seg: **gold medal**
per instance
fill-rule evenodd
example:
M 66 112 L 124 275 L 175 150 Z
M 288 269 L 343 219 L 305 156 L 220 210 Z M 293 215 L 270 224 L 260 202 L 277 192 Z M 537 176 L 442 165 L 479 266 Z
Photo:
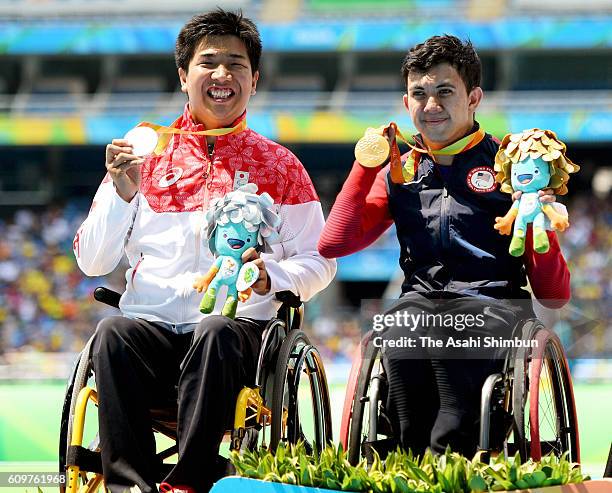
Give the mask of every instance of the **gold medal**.
M 365 167 L 376 167 L 382 165 L 387 159 L 390 152 L 390 148 L 388 140 L 380 133 L 376 132 L 380 129 L 368 129 L 365 134 L 357 143 L 355 147 L 355 157 L 359 163 Z

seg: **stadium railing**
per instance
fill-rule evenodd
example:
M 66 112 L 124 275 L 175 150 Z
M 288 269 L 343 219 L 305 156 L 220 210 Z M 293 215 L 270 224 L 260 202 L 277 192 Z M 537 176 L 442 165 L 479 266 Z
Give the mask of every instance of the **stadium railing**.
M 138 114 L 145 112 L 174 113 L 181 110 L 186 100 L 182 93 L 136 91 L 119 95 L 108 92 L 91 94 L 71 93 L 67 95 L 38 93 L 34 94 L 0 95 L 0 114 L 20 115 L 35 114 L 67 114 L 83 116 L 114 114 Z M 261 91 L 250 101 L 250 109 L 256 111 L 309 111 L 320 110 L 345 112 L 374 111 L 384 113 L 401 109 L 403 91 L 392 92 L 384 91 L 301 91 L 283 90 L 281 91 Z M 588 108 L 601 110 L 612 107 L 612 94 L 608 91 L 487 91 L 480 110 L 491 111 L 528 111 L 549 112 L 568 111 Z

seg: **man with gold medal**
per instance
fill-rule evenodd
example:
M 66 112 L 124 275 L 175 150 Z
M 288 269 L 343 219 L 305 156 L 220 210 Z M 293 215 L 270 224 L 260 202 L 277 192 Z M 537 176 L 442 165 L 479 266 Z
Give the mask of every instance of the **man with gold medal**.
M 535 297 L 548 307 L 560 307 L 569 300 L 569 273 L 554 231 L 547 231 L 551 246 L 546 254 L 536 254 L 530 246 L 520 258 L 508 254 L 509 236 L 500 236 L 494 227 L 496 217 L 505 215 L 512 202 L 512 196 L 500 192 L 495 182 L 493 164 L 500 142 L 484 131 L 474 117 L 482 98 L 480 60 L 470 43 L 448 35 L 433 37 L 409 50 L 401 67 L 407 90 L 403 100 L 418 134 L 408 143 L 394 123 L 367 130 L 355 148 L 356 160 L 331 211 L 319 243 L 319 250 L 324 257 L 333 258 L 351 254 L 369 246 L 394 223 L 400 246 L 400 263 L 404 276 L 402 294 L 393 311 L 404 311 L 415 316 L 425 313 L 480 316 L 484 313 L 484 326 L 465 330 L 461 327 L 390 326 L 381 334 L 387 340 L 435 335 L 441 338 L 499 336 L 510 337 L 515 321 L 533 315 L 529 293 L 524 288 L 528 276 Z M 418 344 L 416 348 L 395 347 L 390 343 L 381 350 L 390 389 L 384 411 L 401 446 L 421 455 L 428 446 L 442 454 L 448 444 L 454 450 L 470 456 L 477 450 L 480 392 L 485 378 L 501 368 L 503 354 L 483 354 L 475 350 L 433 350 Z M 401 157 L 396 142 L 398 138 L 407 142 L 411 150 Z M 547 190 L 539 200 L 554 203 L 555 197 Z
M 231 422 L 238 391 L 253 380 L 263 329 L 281 305 L 273 294 L 289 290 L 305 301 L 327 286 L 335 274 L 335 261 L 322 258 L 315 245 L 325 223 L 318 197 L 303 165 L 289 150 L 249 129 L 246 122 L 246 106 L 255 93 L 262 47 L 257 26 L 240 14 L 218 10 L 193 17 L 178 34 L 175 56 L 182 91 L 189 97 L 183 113 L 170 127 L 144 122 L 120 139 L 115 139 L 106 149 L 106 176 L 96 194 L 90 213 L 75 237 L 74 250 L 79 267 L 88 275 L 103 275 L 113 270 L 123 255 L 127 256 L 126 288 L 119 303 L 122 315 L 100 321 L 91 350 L 98 395 L 102 464 L 106 488 L 112 492 L 139 491 L 147 493 L 158 491 L 155 481 L 155 449 L 149 408 L 178 404 L 178 458 L 164 485 L 164 491 L 205 493 L 222 472 L 217 451 L 225 429 Z M 248 183 L 257 184 L 259 193 L 268 192 L 283 221 L 276 232 L 280 241 L 264 254 L 250 247 L 242 258 L 256 263 L 260 272 L 249 301 L 239 304 L 235 320 L 217 315 L 203 315 L 199 310 L 201 295 L 193 288 L 194 281 L 208 271 L 214 260 L 206 245 L 206 212 L 209 202 Z

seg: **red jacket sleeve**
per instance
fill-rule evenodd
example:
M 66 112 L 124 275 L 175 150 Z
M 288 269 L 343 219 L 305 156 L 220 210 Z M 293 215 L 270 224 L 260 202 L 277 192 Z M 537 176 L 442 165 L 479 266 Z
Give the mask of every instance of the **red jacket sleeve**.
M 552 231 L 547 231 L 550 245 L 549 251 L 544 254 L 539 254 L 533 250 L 532 233 L 532 227 L 527 230 L 525 251 L 523 258 L 532 290 L 534 295 L 542 305 L 548 308 L 561 308 L 570 300 L 570 273 L 560 248 L 556 233 Z
M 393 222 L 389 211 L 386 184 L 387 167 L 379 171 L 375 168 L 365 168 L 356 161 L 333 206 L 324 228 L 318 244 L 318 249 L 321 255 L 327 258 L 334 258 L 349 255 L 365 248 L 375 241 Z

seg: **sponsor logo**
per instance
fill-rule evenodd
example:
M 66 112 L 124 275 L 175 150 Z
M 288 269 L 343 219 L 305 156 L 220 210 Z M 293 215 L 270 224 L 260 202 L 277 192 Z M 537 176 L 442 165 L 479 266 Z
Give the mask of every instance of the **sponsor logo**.
M 479 193 L 485 193 L 494 191 L 496 187 L 496 184 L 493 170 L 489 167 L 485 166 L 480 166 L 472 169 L 468 172 L 466 181 L 469 188 L 473 191 Z
M 184 171 L 180 168 L 176 167 L 171 169 L 168 173 L 159 180 L 158 185 L 161 188 L 165 188 L 169 187 L 177 182 L 181 177 Z

